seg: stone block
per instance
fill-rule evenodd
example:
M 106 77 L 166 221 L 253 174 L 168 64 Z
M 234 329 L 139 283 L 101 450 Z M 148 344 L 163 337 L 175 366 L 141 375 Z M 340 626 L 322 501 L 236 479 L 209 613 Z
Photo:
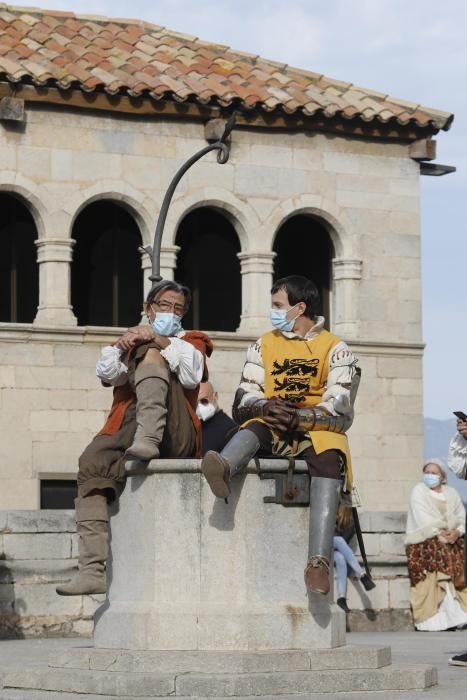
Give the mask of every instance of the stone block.
M 30 416 L 30 429 L 33 431 L 50 431 L 52 430 L 58 432 L 68 431 L 70 427 L 69 411 L 57 410 L 44 410 L 42 411 L 31 411 Z
M 6 388 L 1 391 L 3 402 L 3 406 L 7 409 L 18 411 L 45 410 L 49 408 L 49 392 L 45 389 L 10 389 Z
M 35 367 L 40 366 L 50 367 L 54 365 L 52 347 L 49 343 L 44 343 L 36 342 L 29 344 L 18 342 L 13 343 L 6 343 L 2 344 L 2 356 L 0 363 L 3 366 L 22 364 Z
M 87 408 L 93 410 L 109 411 L 112 403 L 112 392 L 102 386 L 100 389 L 88 390 L 86 393 Z
M 392 381 L 391 390 L 394 395 L 408 396 L 412 397 L 417 396 L 421 396 L 423 388 L 422 381 L 421 379 L 408 378 L 404 377 L 402 378 L 394 378 Z
M 273 484 L 261 481 L 253 474 L 235 483 L 228 505 L 217 503 L 198 473 L 189 471 L 177 473 L 165 473 L 163 463 L 154 463 L 158 472 L 148 477 L 132 477 L 120 499 L 118 511 L 111 518 L 113 556 L 110 571 L 109 607 L 97 621 L 94 638 L 96 647 L 117 648 L 227 650 L 302 648 L 332 648 L 343 644 L 343 615 L 323 597 L 313 596 L 306 598 L 302 580 L 306 551 L 308 513 L 301 509 L 283 509 L 263 502 L 263 497 L 271 492 Z M 171 565 L 174 549 L 178 554 L 178 561 L 187 567 L 187 574 Z M 171 537 L 167 538 L 165 508 L 170 507 Z M 219 589 L 230 591 L 227 601 L 219 597 Z M 147 578 L 133 576 L 143 565 Z M 140 532 L 137 542 L 131 533 Z M 284 564 L 277 570 L 278 557 Z M 136 610 L 129 601 L 138 601 Z M 127 524 L 128 518 L 133 522 L 130 530 Z
M 71 556 L 71 541 L 70 534 L 66 533 L 47 534 L 39 533 L 32 534 L 12 534 L 4 535 L 4 550 L 6 558 L 18 560 L 23 559 L 64 559 Z
M 389 581 L 389 604 L 391 609 L 410 609 L 410 583 L 408 578 L 397 578 Z
M 397 357 L 379 357 L 377 360 L 377 373 L 379 377 L 394 378 L 402 378 L 421 379 L 422 375 L 422 362 L 421 358 Z
M 50 180 L 50 150 L 47 148 L 41 148 L 22 146 L 17 153 L 17 165 L 19 173 L 26 173 L 29 178 L 40 182 Z
M 15 368 L 16 386 L 20 388 L 47 389 L 69 389 L 71 380 L 71 368 L 43 367 L 33 367 L 18 365 Z
M 48 392 L 48 404 L 51 410 L 86 410 L 88 407 L 88 393 L 84 390 L 77 390 L 58 389 Z
M 71 381 L 66 388 L 79 389 L 96 389 L 100 383 L 95 374 L 95 368 L 93 367 L 84 368 L 80 367 L 72 367 L 70 371 L 71 375 Z
M 35 471 L 43 474 L 52 473 L 76 474 L 78 467 L 78 458 L 86 446 L 89 441 L 89 435 L 71 434 L 58 433 L 55 440 L 46 440 L 39 442 L 33 443 L 33 467 Z
M 76 562 L 70 559 L 58 560 L 8 560 L 0 561 L 0 583 L 17 583 L 33 585 L 48 583 L 56 583 L 69 580 L 76 571 Z M 44 609 L 43 614 L 48 612 Z
M 80 596 L 58 596 L 55 589 L 56 583 L 30 584 L 16 583 L 14 587 L 15 600 L 14 601 L 14 611 L 23 616 L 52 616 L 65 615 L 76 616 L 80 614 L 82 601 Z
M 56 180 L 61 182 L 66 181 L 71 181 L 73 178 L 73 150 L 57 149 L 51 149 L 51 176 L 52 180 Z
M 380 539 L 381 553 L 391 555 L 402 555 L 405 551 L 404 538 L 405 540 L 405 533 L 382 533 Z
M 405 533 L 407 515 L 407 511 L 379 512 L 374 511 L 370 513 L 370 526 L 373 531 L 383 533 Z
M 0 509 L 0 533 L 1 533 L 7 530 L 7 511 L 1 511 Z
M 103 411 L 88 410 L 84 411 L 70 411 L 69 414 L 70 422 L 69 426 L 70 432 L 95 433 L 102 427 L 105 421 L 105 417 L 106 413 Z
M 22 509 L 26 508 L 33 509 L 37 508 L 39 504 L 39 491 L 37 479 L 27 478 L 2 478 L 0 482 L 0 510 L 14 509 L 18 508 Z
M 87 181 L 94 182 L 98 180 L 115 180 L 122 178 L 122 155 L 118 154 L 105 153 L 105 154 L 87 151 L 78 151 L 74 150 L 72 156 L 72 175 L 74 181 Z
M 355 579 L 350 579 L 348 583 L 347 599 L 350 609 L 368 609 L 372 610 L 387 609 L 389 606 L 389 581 L 375 578 L 376 588 L 370 591 L 366 591 L 360 583 Z
M 12 388 L 16 386 L 15 377 L 15 368 L 12 364 L 11 366 L 0 366 L 0 386 L 2 389 L 11 387 Z
M 276 200 L 278 190 L 284 199 L 307 193 L 314 194 L 320 194 L 316 179 L 311 179 L 314 173 L 305 171 L 300 172 L 293 169 L 268 168 L 254 165 L 247 167 L 237 165 L 234 176 L 234 193 L 239 196 L 250 196 L 269 197 Z

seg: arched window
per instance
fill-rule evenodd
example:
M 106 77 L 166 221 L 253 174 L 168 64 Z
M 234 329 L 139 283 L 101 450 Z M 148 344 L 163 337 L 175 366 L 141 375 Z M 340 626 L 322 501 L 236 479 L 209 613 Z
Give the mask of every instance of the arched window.
M 78 325 L 129 326 L 137 324 L 140 319 L 143 297 L 143 280 L 141 264 L 141 255 L 138 249 L 141 244 L 141 236 L 137 225 L 129 213 L 122 207 L 110 201 L 99 201 L 89 205 L 79 214 L 74 225 L 72 237 L 77 241 L 73 254 L 71 296 L 73 309 L 78 321 Z
M 291 217 L 281 226 L 276 235 L 274 246 L 276 254 L 274 280 L 293 274 L 302 275 L 314 281 L 320 293 L 322 312 L 326 319 L 326 327 L 329 328 L 330 316 L 330 296 L 332 276 L 332 260 L 334 256 L 333 244 L 327 231 L 319 220 L 309 215 L 300 214 Z
M 218 211 L 207 207 L 194 210 L 185 217 L 179 226 L 176 242 L 181 248 L 178 257 L 175 279 L 191 288 L 193 299 L 192 307 L 184 320 L 184 327 L 189 328 L 223 331 L 235 331 L 239 326 L 241 310 L 241 287 L 240 264 L 237 255 L 240 251 L 239 239 L 231 223 Z
M 31 323 L 34 319 L 37 310 L 39 294 L 38 287 L 38 271 L 36 247 L 34 242 L 37 237 L 37 230 L 32 216 L 28 209 L 15 195 L 0 192 L 0 321 L 6 322 Z

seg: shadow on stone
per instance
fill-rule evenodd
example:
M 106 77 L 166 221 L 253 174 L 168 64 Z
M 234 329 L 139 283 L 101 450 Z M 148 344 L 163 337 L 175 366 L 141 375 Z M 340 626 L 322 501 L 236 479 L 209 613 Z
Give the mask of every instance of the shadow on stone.
M 230 531 L 234 529 L 235 525 L 235 517 L 236 509 L 240 499 L 245 482 L 245 475 L 236 478 L 231 483 L 231 491 L 227 505 L 223 499 L 213 497 L 214 501 L 212 513 L 209 517 L 209 524 L 218 530 L 225 531 Z

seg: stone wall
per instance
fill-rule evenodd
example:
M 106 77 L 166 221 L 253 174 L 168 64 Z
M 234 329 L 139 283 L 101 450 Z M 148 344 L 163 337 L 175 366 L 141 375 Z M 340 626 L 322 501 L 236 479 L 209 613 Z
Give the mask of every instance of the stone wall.
M 231 157 L 226 165 L 218 165 L 213 154 L 195 165 L 178 186 L 166 223 L 160 269 L 170 279 L 176 265 L 176 232 L 184 216 L 197 207 L 214 207 L 230 220 L 239 238 L 242 282 L 242 316 L 237 334 L 214 334 L 217 348 L 209 365 L 227 411 L 239 377 L 247 344 L 270 327 L 268 313 L 275 236 L 283 223 L 297 214 L 313 217 L 328 231 L 336 255 L 332 264 L 331 329 L 350 343 L 360 357 L 364 375 L 357 403 L 358 418 L 350 434 L 355 474 L 365 508 L 372 510 L 397 510 L 405 505 L 422 463 L 422 363 L 419 192 L 419 165 L 409 158 L 407 144 L 323 133 L 305 133 L 239 128 L 233 133 Z M 97 386 L 93 368 L 100 346 L 114 339 L 118 329 L 78 327 L 69 301 L 74 221 L 89 203 L 106 199 L 119 203 L 134 217 L 145 245 L 150 243 L 165 189 L 182 161 L 205 145 L 203 124 L 165 118 L 149 120 L 36 106 L 28 107 L 26 127 L 20 131 L 0 127 L 0 190 L 18 196 L 32 213 L 37 229 L 40 288 L 38 312 L 33 325 L 0 323 L 0 431 L 11 438 L 0 445 L 0 508 L 38 508 L 38 478 L 74 475 L 78 454 L 101 424 L 111 397 Z M 383 488 L 387 470 L 391 470 L 391 489 Z M 146 286 L 148 260 L 143 260 Z
M 88 636 L 92 634 L 94 612 L 105 596 L 86 596 L 66 597 L 58 596 L 55 591 L 56 583 L 68 580 L 76 568 L 77 546 L 76 528 L 73 511 L 6 511 L 0 512 L 0 638 L 15 637 L 62 636 Z
M 0 637 L 69 636 L 89 636 L 92 631 L 92 616 L 105 596 L 60 597 L 55 592 L 56 583 L 69 579 L 76 566 L 77 544 L 73 511 L 5 511 L 0 514 Z M 404 550 L 402 542 L 405 523 L 405 513 L 384 513 L 367 512 L 361 514 L 361 522 L 370 563 L 377 587 L 367 594 L 356 581 L 348 581 L 348 603 L 352 610 L 348 620 L 350 630 L 379 630 L 412 629 L 412 622 L 408 598 L 409 588 Z

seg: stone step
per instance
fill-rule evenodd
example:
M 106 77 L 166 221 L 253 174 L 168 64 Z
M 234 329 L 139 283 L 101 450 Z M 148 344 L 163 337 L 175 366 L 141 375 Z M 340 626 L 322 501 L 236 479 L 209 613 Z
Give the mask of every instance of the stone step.
M 245 652 L 181 651 L 111 650 L 88 648 L 75 648 L 59 654 L 49 661 L 49 666 L 59 668 L 142 673 L 148 672 L 169 673 L 197 672 L 202 673 L 228 673 L 235 674 L 265 672 L 325 670 L 338 669 L 374 669 L 389 665 L 391 661 L 391 649 L 384 646 L 347 645 L 336 649 Z
M 361 669 L 264 672 L 234 674 L 230 673 L 144 673 L 67 669 L 9 668 L 1 673 L 0 680 L 3 684 L 3 692 L 16 689 L 49 691 L 50 696 L 54 692 L 117 697 L 184 697 L 196 700 L 200 698 L 220 698 L 280 696 L 295 696 L 299 695 L 360 692 L 421 690 L 437 684 L 436 670 L 427 665 L 406 667 L 393 665 L 380 668 Z

